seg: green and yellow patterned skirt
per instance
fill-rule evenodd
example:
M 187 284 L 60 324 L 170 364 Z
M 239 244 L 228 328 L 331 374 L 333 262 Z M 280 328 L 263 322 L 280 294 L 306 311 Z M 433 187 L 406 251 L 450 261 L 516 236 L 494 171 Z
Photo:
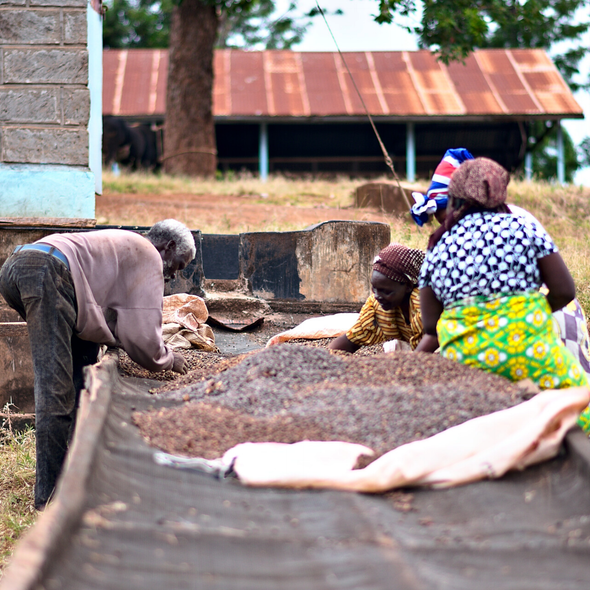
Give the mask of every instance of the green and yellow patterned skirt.
M 564 345 L 555 331 L 550 307 L 544 295 L 536 291 L 506 295 L 498 295 L 490 297 L 478 296 L 464 299 L 456 305 L 443 311 L 437 326 L 441 354 L 446 358 L 501 375 L 513 381 L 529 378 L 542 389 L 556 389 L 589 385 L 588 376 L 573 355 Z M 586 408 L 578 421 L 586 433 L 590 433 L 590 408 Z

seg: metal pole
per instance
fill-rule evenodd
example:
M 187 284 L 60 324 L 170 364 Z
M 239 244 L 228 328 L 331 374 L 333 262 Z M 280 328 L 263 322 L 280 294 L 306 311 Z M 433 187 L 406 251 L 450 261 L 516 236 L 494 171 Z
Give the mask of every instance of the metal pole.
M 268 137 L 268 127 L 266 122 L 260 122 L 259 143 L 259 175 L 262 182 L 266 182 L 268 177 L 269 169 Z
M 406 178 L 408 182 L 414 182 L 416 174 L 415 134 L 414 123 L 409 121 L 406 125 Z
M 564 151 L 563 132 L 560 119 L 557 122 L 557 175 L 559 183 L 564 184 L 565 182 L 565 156 Z
M 526 152 L 525 157 L 524 167 L 525 169 L 525 178 L 528 182 L 532 180 L 533 166 L 533 160 L 532 153 L 530 152 Z

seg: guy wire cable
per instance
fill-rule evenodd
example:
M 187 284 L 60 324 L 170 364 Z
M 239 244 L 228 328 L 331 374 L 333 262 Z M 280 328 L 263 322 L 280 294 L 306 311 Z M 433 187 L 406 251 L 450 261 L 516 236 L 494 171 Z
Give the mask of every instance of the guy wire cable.
M 375 125 L 356 83 L 329 25 L 325 15 L 317 0 L 316 1 L 316 5 L 319 11 L 322 16 L 330 34 L 336 46 L 338 52 L 343 62 L 359 98 L 376 136 L 384 157 L 385 162 L 392 172 L 407 204 L 409 209 L 411 209 L 412 205 L 406 193 L 396 172 L 392 161 L 377 130 Z

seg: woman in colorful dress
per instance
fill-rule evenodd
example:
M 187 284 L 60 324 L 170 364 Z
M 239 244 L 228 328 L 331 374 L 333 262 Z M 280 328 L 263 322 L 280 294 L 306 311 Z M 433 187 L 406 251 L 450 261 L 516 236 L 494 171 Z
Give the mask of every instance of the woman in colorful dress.
M 529 378 L 543 389 L 557 389 L 588 384 L 588 379 L 579 362 L 563 344 L 553 326 L 552 312 L 562 308 L 575 298 L 575 284 L 551 237 L 540 226 L 519 216 L 512 215 L 506 204 L 509 173 L 497 163 L 486 158 L 466 160 L 454 173 L 449 184 L 449 204 L 444 222 L 431 236 L 419 282 L 422 317 L 424 332 L 421 350 L 432 352 L 440 346 L 440 353 L 447 358 L 502 375 L 513 381 Z M 585 430 L 590 430 L 590 416 L 587 408 L 580 419 Z M 546 296 L 538 290 L 543 283 L 548 287 Z
M 390 347 L 403 349 L 407 343 L 407 350 L 417 349 L 422 337 L 422 328 L 419 295 L 417 284 L 421 266 L 424 259 L 424 252 L 394 243 L 381 250 L 374 261 L 371 279 L 372 293 L 365 303 L 355 324 L 349 331 L 333 340 L 328 347 L 353 353 L 363 346 L 394 341 L 404 344 Z
M 444 223 L 447 208 L 449 183 L 454 173 L 464 161 L 474 159 L 473 155 L 465 148 L 451 148 L 446 151 L 441 161 L 437 166 L 426 194 L 416 192 L 412 193 L 415 203 L 410 212 L 417 225 L 422 226 L 434 217 L 440 224 Z M 554 325 L 560 336 L 563 343 L 580 363 L 586 373 L 590 373 L 590 341 L 585 314 L 578 300 L 575 299 L 561 309 L 553 311 Z M 507 204 L 511 213 L 535 224 L 539 230 L 544 231 L 543 225 L 528 211 L 513 204 Z M 547 294 L 547 287 L 541 287 L 541 293 Z

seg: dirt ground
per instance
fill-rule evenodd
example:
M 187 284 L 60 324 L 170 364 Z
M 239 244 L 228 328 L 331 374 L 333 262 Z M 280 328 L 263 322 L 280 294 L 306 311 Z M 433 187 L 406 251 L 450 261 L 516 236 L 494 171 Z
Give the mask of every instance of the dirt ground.
M 150 225 L 162 219 L 173 217 L 184 223 L 191 229 L 199 229 L 205 233 L 237 233 L 248 231 L 301 229 L 322 221 L 335 220 L 377 221 L 389 223 L 390 219 L 387 215 L 374 209 L 332 208 L 321 205 L 314 207 L 300 207 L 260 203 L 260 197 L 213 195 L 176 194 L 172 195 L 152 194 L 105 194 L 96 198 L 96 218 L 99 224 L 142 225 Z

